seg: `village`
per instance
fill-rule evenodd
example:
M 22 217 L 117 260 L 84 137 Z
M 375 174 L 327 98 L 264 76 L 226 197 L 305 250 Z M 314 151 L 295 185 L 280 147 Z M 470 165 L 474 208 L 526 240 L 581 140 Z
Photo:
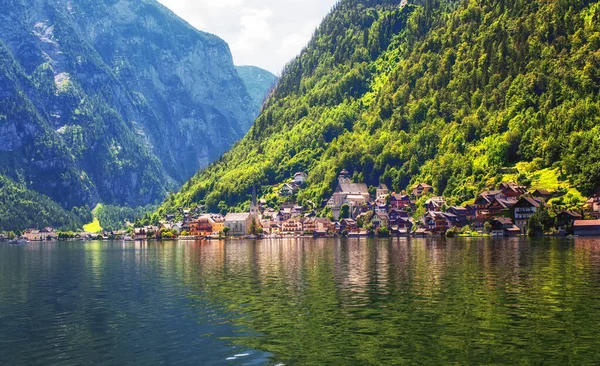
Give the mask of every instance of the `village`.
M 600 195 L 596 195 L 587 201 L 579 212 L 564 210 L 555 213 L 547 203 L 556 193 L 512 183 L 501 183 L 496 189 L 481 192 L 472 203 L 461 206 L 448 205 L 444 197 L 433 195 L 434 188 L 430 184 L 420 183 L 410 187 L 410 192 L 392 193 L 385 184 L 380 184 L 372 196 L 366 184 L 353 182 L 348 171 L 344 169 L 339 175 L 337 185 L 331 198 L 324 204 L 330 214 L 326 217 L 319 217 L 315 209 L 308 209 L 290 200 L 276 209 L 268 206 L 266 200 L 258 200 L 254 194 L 249 212 L 220 214 L 203 212 L 204 208 L 200 206 L 189 210 L 181 208 L 179 215 L 169 214 L 157 225 L 149 225 L 116 232 L 92 233 L 60 233 L 51 228 L 25 230 L 21 235 L 9 234 L 0 234 L 0 241 L 22 242 L 56 240 L 123 240 L 127 241 L 157 239 L 167 240 L 171 239 L 186 240 L 238 238 L 325 237 L 377 237 L 482 236 L 504 237 L 553 235 L 558 236 L 600 236 Z M 306 184 L 307 174 L 299 171 L 289 182 L 282 185 L 279 191 L 281 197 L 291 197 Z

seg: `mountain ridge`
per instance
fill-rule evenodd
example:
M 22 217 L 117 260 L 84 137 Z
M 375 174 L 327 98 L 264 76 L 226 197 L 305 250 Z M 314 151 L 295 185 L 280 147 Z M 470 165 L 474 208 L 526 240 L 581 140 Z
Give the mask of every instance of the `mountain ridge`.
M 74 207 L 87 206 L 90 210 L 100 202 L 113 205 L 143 206 L 161 201 L 168 192 L 176 189 L 198 170 L 216 159 L 246 133 L 258 111 L 235 67 L 228 45 L 219 37 L 197 30 L 156 1 L 108 0 L 94 1 L 12 0 L 0 2 L 0 138 L 0 176 L 59 203 L 68 212 Z
M 195 29 L 156 1 L 113 0 L 68 2 L 48 0 L 1 2 L 0 49 L 4 88 L 0 137 L 4 147 L 0 153 L 4 174 L 18 181 L 22 175 L 30 187 L 56 200 L 66 207 L 85 205 L 92 207 L 99 201 L 116 204 L 143 205 L 159 199 L 219 156 L 247 131 L 258 111 L 236 71 L 228 45 L 218 37 Z M 46 145 L 46 150 L 37 155 L 33 146 Z M 39 175 L 46 176 L 46 181 L 42 182 Z

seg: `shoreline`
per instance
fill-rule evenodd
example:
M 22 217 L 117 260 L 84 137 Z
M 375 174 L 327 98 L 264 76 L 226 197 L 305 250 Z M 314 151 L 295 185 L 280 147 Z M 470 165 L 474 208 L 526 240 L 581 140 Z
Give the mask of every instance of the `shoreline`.
M 318 237 L 310 236 L 285 236 L 256 238 L 242 237 L 216 238 L 195 238 L 173 239 L 136 239 L 132 240 L 116 239 L 106 239 L 102 240 L 92 239 L 42 240 L 37 240 L 22 242 L 0 241 L 0 245 L 4 244 L 13 245 L 18 245 L 38 243 L 65 243 L 108 242 L 113 243 L 117 242 L 130 243 L 134 243 L 169 242 L 173 243 L 200 242 L 212 242 L 216 241 L 223 242 L 256 241 L 279 240 L 302 239 L 311 239 L 315 240 L 330 239 L 337 239 L 341 240 L 348 239 L 408 239 L 406 240 L 415 239 L 470 239 L 474 238 L 479 239 L 507 240 L 514 239 L 536 239 L 553 238 L 569 240 L 580 239 L 600 239 L 600 236 L 567 236 L 547 235 L 535 237 L 529 237 L 524 235 L 512 237 L 485 235 L 461 235 L 453 237 L 448 237 L 441 235 L 417 236 L 409 235 L 407 236 L 390 236 L 386 237 L 368 236 L 347 236 L 349 237 L 339 236 Z

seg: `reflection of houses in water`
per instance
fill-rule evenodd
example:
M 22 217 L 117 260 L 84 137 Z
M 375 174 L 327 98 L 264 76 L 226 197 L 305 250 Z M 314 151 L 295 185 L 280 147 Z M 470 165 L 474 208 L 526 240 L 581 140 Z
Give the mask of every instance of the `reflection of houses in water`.
M 389 291 L 394 292 L 401 288 L 406 288 L 407 284 L 411 281 L 411 270 L 410 266 L 412 245 L 412 241 L 407 238 L 397 238 L 390 243 L 389 256 L 390 260 L 388 280 L 391 287 Z
M 334 264 L 335 278 L 338 285 L 348 297 L 343 298 L 352 303 L 356 300 L 366 300 L 374 290 L 375 286 L 378 294 L 389 294 L 390 261 L 390 242 L 384 241 L 367 242 L 366 239 L 351 239 L 343 243 L 338 243 L 336 246 Z
M 585 268 L 589 266 L 597 281 L 596 286 L 600 286 L 600 238 L 576 238 L 575 243 L 576 259 L 578 268 Z

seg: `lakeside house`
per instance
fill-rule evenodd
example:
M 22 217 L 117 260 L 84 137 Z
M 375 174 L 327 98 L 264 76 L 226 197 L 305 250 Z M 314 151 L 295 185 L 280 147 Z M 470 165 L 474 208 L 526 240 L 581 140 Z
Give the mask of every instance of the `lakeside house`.
M 389 190 L 386 184 L 380 183 L 376 191 L 376 198 L 379 199 L 386 199 L 389 195 Z
M 574 222 L 574 234 L 577 236 L 600 236 L 600 220 L 578 220 Z
M 50 227 L 46 227 L 40 230 L 36 229 L 28 229 L 23 233 L 21 237 L 29 241 L 45 241 L 58 240 L 59 236 L 55 229 Z
M 575 221 L 583 220 L 583 215 L 572 211 L 564 210 L 557 215 L 557 225 L 559 229 L 565 232 L 569 233 L 573 233 Z
M 299 186 L 303 186 L 308 178 L 308 175 L 304 172 L 296 172 L 293 179 L 293 183 L 294 183 Z
M 370 221 L 371 225 L 375 228 L 381 228 L 383 227 L 388 228 L 390 224 L 390 219 L 387 213 L 381 212 L 377 212 L 372 216 Z
M 535 214 L 542 204 L 542 201 L 530 196 L 523 196 L 514 206 L 514 215 L 515 225 L 521 229 L 522 233 L 526 233 L 528 228 L 528 224 L 531 217 Z
M 512 212 L 514 207 L 518 201 L 518 199 L 513 197 L 495 197 L 492 201 L 487 207 L 487 209 L 485 212 L 485 218 L 490 219 L 496 217 L 512 217 Z
M 519 185 L 515 183 L 501 183 L 499 187 L 500 192 L 501 192 L 504 197 L 512 198 L 516 198 L 517 199 L 522 196 L 528 194 L 528 191 L 526 186 Z
M 430 193 L 433 191 L 433 187 L 431 185 L 423 183 L 418 183 L 411 188 L 413 197 L 418 198 L 422 197 L 422 196 Z
M 341 232 L 345 231 L 349 233 L 356 232 L 358 232 L 358 227 L 356 222 L 352 219 L 344 219 L 339 222 L 339 231 Z
M 428 211 L 424 216 L 423 221 L 428 231 L 435 234 L 443 234 L 451 228 L 455 226 L 459 219 L 454 215 L 449 213 L 437 211 Z
M 205 237 L 210 236 L 214 234 L 214 222 L 212 218 L 208 215 L 204 215 L 190 223 L 190 236 Z
M 282 233 L 286 234 L 287 233 L 296 234 L 305 232 L 304 231 L 304 229 L 302 220 L 298 218 L 291 218 L 283 223 L 282 226 Z
M 457 226 L 460 227 L 464 227 L 468 225 L 469 225 L 470 220 L 469 219 L 469 211 L 467 208 L 460 206 L 454 206 L 449 208 L 446 212 L 455 215 L 457 219 Z
M 446 201 L 443 197 L 439 196 L 440 197 L 433 197 L 427 200 L 425 203 L 426 206 L 429 211 L 442 211 L 444 206 L 446 205 Z
M 536 198 L 541 199 L 547 202 L 548 201 L 552 198 L 552 194 L 547 190 L 543 189 L 536 189 L 532 194 L 532 196 Z
M 591 216 L 597 219 L 600 219 L 600 195 L 596 195 L 587 201 L 586 200 L 587 209 Z
M 280 195 L 283 196 L 290 196 L 294 195 L 297 191 L 298 190 L 296 186 L 290 183 L 286 183 L 281 187 L 280 191 Z
M 521 229 L 513 223 L 512 219 L 505 217 L 499 217 L 491 221 L 491 235 L 495 237 L 516 237 L 521 233 Z
M 411 200 L 410 196 L 403 194 L 398 194 L 394 193 L 390 195 L 390 206 L 392 209 L 399 210 L 407 208 L 410 208 L 414 210 L 415 206 L 415 202 Z

